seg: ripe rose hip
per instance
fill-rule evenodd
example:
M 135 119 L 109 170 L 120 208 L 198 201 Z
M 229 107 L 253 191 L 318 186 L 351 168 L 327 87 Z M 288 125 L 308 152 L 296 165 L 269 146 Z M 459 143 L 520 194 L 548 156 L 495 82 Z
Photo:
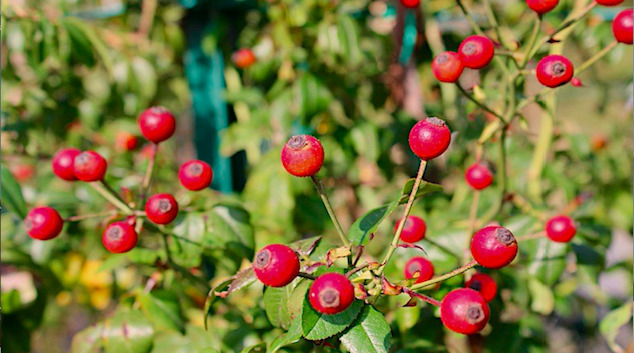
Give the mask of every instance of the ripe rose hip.
M 236 67 L 241 68 L 239 69 L 244 69 L 252 65 L 256 62 L 256 58 L 252 50 L 245 48 L 241 49 L 237 49 L 232 55 L 232 60 Z
M 340 313 L 349 307 L 355 298 L 353 286 L 347 277 L 338 273 L 327 273 L 318 277 L 311 286 L 309 292 L 309 301 L 312 307 L 320 313 L 330 315 Z
M 552 10 L 558 5 L 559 1 L 560 0 L 526 0 L 528 7 L 537 13 L 541 15 L 551 11 Z
M 401 233 L 400 238 L 403 242 L 414 243 L 424 239 L 426 231 L 426 224 L 422 218 L 415 216 L 408 216 L 405 222 L 405 224 Z M 396 234 L 397 229 L 400 224 L 400 220 L 395 224 L 394 231 Z
M 116 147 L 119 151 L 131 151 L 135 149 L 138 145 L 138 138 L 134 135 L 126 131 L 119 131 L 116 135 L 115 139 L 115 143 Z
M 172 195 L 164 193 L 154 195 L 148 198 L 145 208 L 146 213 L 149 220 L 156 224 L 167 224 L 173 221 L 177 217 L 179 210 L 178 204 Z
M 404 7 L 409 8 L 417 8 L 420 4 L 420 0 L 401 0 L 401 3 Z
M 74 163 L 75 157 L 82 153 L 80 150 L 75 148 L 65 148 L 58 151 L 55 155 L 52 160 L 52 168 L 54 173 L 60 178 L 67 181 L 74 181 L 79 179 L 75 176 L 74 169 Z
M 432 63 L 432 71 L 434 75 L 439 81 L 449 83 L 453 83 L 457 81 L 462 73 L 464 68 L 463 64 L 458 54 L 454 52 L 447 51 L 442 53 L 435 57 Z
M 103 180 L 107 169 L 107 162 L 99 153 L 92 151 L 84 151 L 75 157 L 73 170 L 76 177 L 80 180 L 87 182 L 91 182 Z
M 432 278 L 434 274 L 434 267 L 432 263 L 427 259 L 423 257 L 413 257 L 405 263 L 404 272 L 404 276 L 407 280 L 415 277 L 415 275 L 420 276 L 416 279 L 416 283 L 420 283 L 428 280 Z
M 624 1 L 622 0 L 596 0 L 596 1 L 599 5 L 608 6 L 615 6 L 620 4 Z
M 296 253 L 290 247 L 279 244 L 273 244 L 265 247 L 256 253 L 253 265 L 254 271 L 257 277 L 264 285 L 272 287 L 282 287 L 287 285 L 293 281 L 298 275 L 300 266 L 299 260 Z
M 492 184 L 493 178 L 493 174 L 489 167 L 482 163 L 477 163 L 470 166 L 467 170 L 465 174 L 465 179 L 472 188 L 476 190 L 481 190 L 485 188 Z
M 490 314 L 488 305 L 482 296 L 475 290 L 468 288 L 460 288 L 452 291 L 443 298 L 440 311 L 441 319 L 442 323 L 449 329 L 455 332 L 467 335 L 474 334 L 482 330 L 488 322 Z
M 109 225 L 103 233 L 102 242 L 107 250 L 113 253 L 124 253 L 129 251 L 136 246 L 138 239 L 137 234 L 133 226 L 126 222 L 116 222 Z
M 57 211 L 50 207 L 38 207 L 29 211 L 24 221 L 24 225 L 29 236 L 35 239 L 42 240 L 49 240 L 58 236 L 63 227 L 63 220 Z
M 473 69 L 481 69 L 485 67 L 490 63 L 494 56 L 495 51 L 493 42 L 487 37 L 476 35 L 468 37 L 459 45 L 458 52 L 460 59 L 465 67 Z
M 35 172 L 34 166 L 29 164 L 18 164 L 10 167 L 11 174 L 20 184 L 29 180 L 34 176 Z
M 159 143 L 168 139 L 172 136 L 175 131 L 176 124 L 175 119 L 171 112 L 165 108 L 160 106 L 154 106 L 156 107 L 151 107 L 142 112 L 139 118 L 138 122 L 140 130 L 144 137 L 148 140 L 155 143 Z
M 451 132 L 444 121 L 435 117 L 428 117 L 415 124 L 410 131 L 409 138 L 409 145 L 413 153 L 423 160 L 430 160 L 439 156 L 448 148 L 451 140 Z
M 620 12 L 614 19 L 612 25 L 613 33 L 616 40 L 621 43 L 632 45 L 633 43 L 633 26 L 634 22 L 633 17 L 633 9 L 627 9 Z
M 210 165 L 200 160 L 191 160 L 182 165 L 179 172 L 179 179 L 182 185 L 186 188 L 193 191 L 198 191 L 210 186 L 213 178 L 213 172 Z
M 299 177 L 307 177 L 315 175 L 322 167 L 324 159 L 324 150 L 319 140 L 309 135 L 297 135 L 290 138 L 283 148 L 281 154 L 281 160 L 284 167 L 290 174 Z
M 473 275 L 469 281 L 465 285 L 466 288 L 470 288 L 477 291 L 483 298 L 487 303 L 493 300 L 497 292 L 497 286 L 495 282 L 489 275 L 481 273 Z
M 483 267 L 495 269 L 501 268 L 511 263 L 516 256 L 518 251 L 518 246 L 515 238 L 509 230 L 503 227 L 495 226 L 491 226 L 480 229 L 474 236 L 471 241 L 471 253 L 475 260 Z
M 546 235 L 552 240 L 556 242 L 568 242 L 575 236 L 576 232 L 576 225 L 574 221 L 569 217 L 564 215 L 559 215 L 549 219 L 546 224 L 545 231 L 546 229 Z
M 562 55 L 548 55 L 540 60 L 536 68 L 536 75 L 539 82 L 545 86 L 552 88 L 558 87 L 567 83 L 573 78 L 574 73 L 574 69 L 573 65 L 569 59 Z

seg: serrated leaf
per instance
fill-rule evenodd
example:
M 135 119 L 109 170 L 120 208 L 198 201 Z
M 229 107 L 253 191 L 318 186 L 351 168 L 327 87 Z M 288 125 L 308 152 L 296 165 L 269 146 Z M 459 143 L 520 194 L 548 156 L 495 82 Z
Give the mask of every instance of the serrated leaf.
M 302 255 L 309 256 L 317 246 L 322 238 L 321 236 L 312 237 L 293 242 L 288 246 L 295 251 Z
M 256 276 L 254 271 L 252 267 L 250 267 L 240 271 L 231 277 L 232 281 L 227 290 L 227 295 L 231 293 L 249 286 L 257 280 Z
M 20 185 L 15 179 L 10 171 L 5 166 L 1 166 L 0 183 L 0 201 L 3 207 L 5 207 L 10 211 L 14 213 L 22 219 L 26 217 L 27 212 L 25 202 L 22 194 Z
M 616 337 L 620 328 L 631 321 L 632 315 L 633 303 L 629 300 L 627 303 L 609 312 L 601 321 L 599 326 L 599 330 L 606 340 L 611 349 L 615 352 L 623 352 L 624 350 L 616 344 Z
M 313 309 L 309 302 L 307 295 L 304 300 L 302 311 L 302 328 L 303 336 L 309 340 L 323 340 L 333 336 L 343 331 L 350 326 L 361 310 L 364 305 L 362 301 L 356 300 L 352 303 L 348 309 L 340 313 L 332 315 L 328 315 L 322 314 Z
M 254 230 L 250 220 L 250 216 L 248 212 L 242 208 L 231 205 L 216 205 L 212 211 L 205 214 L 209 237 L 206 237 L 205 241 L 211 241 L 213 245 L 219 245 L 236 256 L 249 259 L 253 258 L 254 252 Z
M 367 212 L 355 221 L 350 228 L 348 234 L 348 238 L 352 243 L 352 244 L 357 246 L 366 245 L 370 240 L 371 235 L 376 232 L 380 224 L 397 208 L 398 204 L 396 201 L 391 203 L 374 209 Z
M 265 311 L 269 320 L 273 326 L 280 327 L 287 329 L 290 325 L 292 319 L 289 309 L 289 301 L 296 287 L 301 283 L 307 281 L 301 278 L 298 278 L 286 286 L 277 288 L 275 287 L 267 287 L 264 292 L 263 298 Z
M 170 292 L 164 291 L 155 291 L 149 293 L 141 292 L 137 294 L 137 299 L 144 314 L 152 323 L 157 330 L 169 330 L 182 331 L 184 327 L 184 321 L 181 314 L 181 310 L 179 305 L 177 296 Z
M 286 346 L 293 344 L 297 342 L 301 339 L 302 335 L 301 315 L 299 315 L 294 319 L 293 319 L 289 328 L 287 332 L 275 339 L 271 344 L 269 348 L 269 353 L 275 353 L 280 349 Z
M 340 340 L 345 347 L 352 353 L 388 353 L 391 346 L 391 334 L 389 325 L 381 313 L 369 305 L 366 305 L 353 324 L 341 337 Z
M 154 331 L 148 319 L 139 311 L 121 311 L 105 321 L 103 326 L 102 335 L 103 346 L 106 353 L 142 353 L 149 352 L 152 346 Z

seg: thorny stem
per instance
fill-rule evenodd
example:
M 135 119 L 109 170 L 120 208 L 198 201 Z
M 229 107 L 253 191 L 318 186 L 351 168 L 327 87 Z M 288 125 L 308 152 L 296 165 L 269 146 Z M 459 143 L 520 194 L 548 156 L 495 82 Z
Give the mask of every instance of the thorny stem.
M 321 181 L 317 176 L 313 175 L 311 178 L 324 205 L 333 223 L 342 242 L 346 247 L 350 247 L 350 244 L 346 237 L 346 236 L 330 203 L 329 199 L 324 190 L 323 185 Z
M 484 110 L 492 114 L 497 118 L 503 121 L 504 121 L 502 116 L 498 113 L 494 111 L 485 104 L 482 103 L 477 100 L 470 94 L 457 82 L 456 81 L 456 86 L 461 93 L 467 98 L 473 102 L 479 107 Z
M 429 296 L 411 291 L 407 290 L 406 293 L 413 297 L 421 300 L 427 303 L 437 307 L 440 307 L 442 303 L 438 300 Z
M 411 192 L 408 201 L 406 205 L 402 216 L 387 253 L 384 259 L 381 263 L 381 267 L 377 271 L 378 276 L 382 275 L 385 266 L 388 262 L 392 256 L 396 249 L 402 232 L 404 228 L 406 222 L 405 222 L 411 210 L 412 206 L 414 202 L 424 174 L 427 165 L 427 161 L 421 159 L 418 172 Z
M 64 219 L 65 222 L 73 222 L 85 220 L 87 219 L 98 218 L 117 215 L 119 211 L 113 210 L 112 210 L 104 212 L 91 214 L 79 215 L 71 216 Z
M 87 183 L 92 187 L 103 197 L 109 202 L 120 210 L 123 214 L 128 215 L 134 211 L 126 204 L 117 197 L 111 190 L 106 188 L 102 183 L 98 182 Z
M 410 289 L 413 290 L 418 290 L 443 281 L 461 274 L 476 266 L 477 262 L 473 259 L 472 261 L 450 272 L 435 278 L 419 283 L 413 285 Z
M 349 271 L 344 275 L 349 278 L 349 277 L 358 272 L 366 268 L 370 265 L 369 263 L 365 263 L 364 265 L 357 267 L 354 268 Z

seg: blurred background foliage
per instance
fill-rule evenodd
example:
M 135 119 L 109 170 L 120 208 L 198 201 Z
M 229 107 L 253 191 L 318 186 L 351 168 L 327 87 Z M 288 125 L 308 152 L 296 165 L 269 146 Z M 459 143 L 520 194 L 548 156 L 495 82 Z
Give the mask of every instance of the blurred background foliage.
M 105 223 L 90 221 L 68 224 L 62 237 L 50 242 L 33 242 L 21 228 L 20 210 L 32 205 L 54 205 L 64 216 L 100 212 L 105 205 L 89 187 L 59 182 L 50 171 L 50 156 L 63 145 L 96 150 L 109 159 L 109 181 L 126 192 L 139 185 L 148 160 L 144 146 L 124 152 L 114 143 L 121 130 L 136 134 L 135 116 L 149 105 L 162 104 L 178 114 L 179 131 L 160 153 L 154 191 L 173 191 L 179 162 L 195 156 L 190 94 L 182 63 L 188 47 L 183 25 L 191 12 L 208 11 L 210 20 L 201 43 L 207 54 L 220 50 L 226 61 L 224 98 L 230 106 L 232 124 L 222 134 L 220 153 L 227 157 L 244 152 L 248 166 L 235 172 L 248 176 L 244 189 L 227 196 L 209 190 L 197 195 L 180 191 L 177 196 L 186 213 L 173 230 L 179 236 L 170 243 L 177 264 L 216 285 L 249 262 L 254 250 L 273 242 L 286 243 L 313 235 L 324 235 L 320 248 L 337 241 L 329 218 L 309 181 L 288 176 L 279 163 L 280 148 L 291 134 L 310 133 L 319 137 L 326 151 L 326 164 L 321 174 L 345 229 L 365 212 L 393 200 L 406 180 L 414 174 L 417 162 L 407 146 L 407 133 L 418 118 L 436 115 L 446 120 L 454 134 L 451 150 L 429 166 L 425 179 L 442 184 L 445 191 L 425 196 L 412 211 L 427 220 L 428 238 L 445 249 L 422 241 L 439 274 L 454 269 L 466 242 L 467 217 L 472 194 L 463 180 L 463 170 L 474 161 L 475 142 L 489 117 L 460 95 L 453 85 L 440 85 L 431 75 L 430 60 L 444 49 L 454 50 L 471 31 L 452 0 L 425 1 L 418 20 L 412 60 L 399 61 L 405 10 L 394 2 L 361 0 L 341 1 L 319 0 L 217 1 L 183 4 L 167 1 L 124 2 L 22 1 L 2 2 L 2 274 L 3 346 L 11 352 L 197 352 L 208 347 L 232 353 L 273 340 L 288 328 L 264 309 L 276 298 L 261 303 L 262 287 L 257 284 L 214 303 L 208 331 L 203 330 L 203 308 L 208 287 L 175 270 L 161 267 L 166 258 L 159 235 L 148 231 L 139 248 L 125 255 L 107 255 L 99 242 Z M 519 236 L 542 230 L 541 216 L 569 212 L 582 226 L 572 244 L 558 245 L 542 239 L 522 243 L 518 264 L 492 274 L 502 290 L 493 303 L 491 326 L 485 333 L 485 352 L 598 352 L 631 348 L 632 248 L 632 46 L 621 46 L 580 77 L 585 87 L 564 86 L 557 95 L 552 147 L 542 173 L 537 196 L 527 190 L 535 143 L 544 118 L 538 105 L 526 107 L 523 118 L 510 127 L 507 148 L 510 159 L 509 190 L 526 197 L 533 211 L 511 204 L 493 215 L 500 193 L 499 184 L 481 194 L 481 218 L 501 222 Z M 464 338 L 444 332 L 430 307 L 398 308 L 405 301 L 399 297 L 378 302 L 393 330 L 395 352 L 466 351 Z M 599 8 L 567 38 L 563 50 L 578 64 L 612 41 L 610 21 L 619 9 Z M 533 19 L 522 1 L 494 1 L 499 21 L 509 26 L 502 35 L 510 42 L 525 40 Z M 497 74 L 486 72 L 464 74 L 463 83 L 480 83 L 480 94 L 494 101 L 504 92 Z M 366 250 L 367 255 L 380 255 L 389 241 L 393 220 L 384 223 Z M 244 71 L 229 63 L 232 50 L 251 47 L 258 60 Z M 545 18 L 545 29 L 556 27 L 576 2 L 567 0 Z M 403 264 L 416 251 L 401 249 L 386 273 L 389 278 L 400 279 Z M 458 277 L 441 285 L 432 294 L 439 298 L 461 282 Z M 500 152 L 494 145 L 485 147 L 485 157 L 495 163 Z M 283 349 L 294 352 L 310 351 L 312 344 L 302 342 Z M 539 91 L 538 83 L 527 81 L 526 95 Z M 478 1 L 472 7 L 486 21 L 484 9 Z M 123 335 L 124 326 L 134 327 L 133 335 Z

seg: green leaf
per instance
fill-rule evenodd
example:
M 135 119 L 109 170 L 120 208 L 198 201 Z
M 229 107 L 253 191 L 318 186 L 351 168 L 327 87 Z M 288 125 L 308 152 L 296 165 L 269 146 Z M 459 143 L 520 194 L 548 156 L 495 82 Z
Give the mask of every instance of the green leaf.
M 178 224 L 174 227 L 173 232 L 175 236 L 170 238 L 173 240 L 170 242 L 169 249 L 174 262 L 179 265 L 187 268 L 200 266 L 203 250 L 201 243 L 205 235 L 206 230 L 204 217 L 199 213 L 187 213 L 184 217 L 180 218 Z
M 302 335 L 302 326 L 301 321 L 302 319 L 300 314 L 294 319 L 293 319 L 289 328 L 287 332 L 280 336 L 275 339 L 271 344 L 269 348 L 269 353 L 275 353 L 280 349 L 286 346 L 293 344 L 297 342 L 301 339 Z
M 363 310 L 350 328 L 341 336 L 340 340 L 345 347 L 352 353 L 387 353 L 391 346 L 391 334 L 389 325 L 381 313 L 368 304 Z
M 348 234 L 348 238 L 355 246 L 365 245 L 369 242 L 372 234 L 377 231 L 380 224 L 397 208 L 398 204 L 396 201 L 391 203 L 369 211 L 355 221 L 350 228 Z
M 543 315 L 549 315 L 554 309 L 555 301 L 553 293 L 550 287 L 546 286 L 538 280 L 531 277 L 528 282 L 528 288 L 531 295 L 531 310 L 532 310 Z
M 568 248 L 567 244 L 553 242 L 546 238 L 543 238 L 536 241 L 525 242 L 520 245 L 521 249 L 529 254 L 527 264 L 529 262 L 528 273 L 547 286 L 551 286 L 555 284 L 565 269 L 566 261 L 566 255 Z
M 205 237 L 205 243 L 209 243 L 215 246 L 219 246 L 228 251 L 235 256 L 234 260 L 239 261 L 243 258 L 251 259 L 254 255 L 254 248 L 255 244 L 253 227 L 250 221 L 250 216 L 248 212 L 242 208 L 231 205 L 217 205 L 211 211 L 204 214 L 206 218 L 206 223 L 209 237 Z
M 202 350 L 198 353 L 218 353 L 218 351 L 212 348 L 206 348 Z
M 103 327 L 102 336 L 103 344 L 106 353 L 140 353 L 149 352 L 152 346 L 154 331 L 148 319 L 139 311 L 121 311 L 105 321 Z
M 265 352 L 266 350 L 266 343 L 264 342 L 262 342 L 245 348 L 240 352 L 243 353 L 256 353 Z
M 265 311 L 269 320 L 274 326 L 288 329 L 291 323 L 292 319 L 298 315 L 304 297 L 311 283 L 303 278 L 298 278 L 286 286 L 277 288 L 275 287 L 266 287 L 263 298 Z M 294 298 L 293 302 L 295 302 L 292 313 L 291 308 L 291 298 Z M 295 289 L 300 289 L 296 293 Z
M 309 340 L 323 340 L 333 336 L 343 331 L 350 326 L 361 310 L 364 305 L 362 301 L 355 300 L 348 309 L 340 313 L 332 315 L 328 315 L 322 314 L 313 309 L 309 302 L 307 295 L 304 301 L 302 312 L 302 328 L 303 336 Z
M 295 251 L 302 255 L 309 256 L 317 246 L 322 238 L 323 237 L 319 236 L 312 237 L 293 242 L 288 246 Z
M 417 199 L 426 194 L 438 191 L 442 191 L 443 189 L 441 185 L 432 183 L 422 180 L 419 186 L 419 188 L 416 194 L 415 199 Z M 414 178 L 407 180 L 401 191 L 401 196 L 399 202 L 401 204 L 407 203 L 415 182 Z
M 90 326 L 76 334 L 73 338 L 71 346 L 71 353 L 97 353 L 101 352 L 102 343 L 101 340 L 101 335 L 103 328 L 103 323 L 97 323 L 96 325 Z
M 627 303 L 609 312 L 601 321 L 599 325 L 599 329 L 610 347 L 615 352 L 621 352 L 625 351 L 616 343 L 616 337 L 620 328 L 630 322 L 632 317 L 633 304 L 632 301 L 628 301 Z
M 0 187 L 1 195 L 0 195 L 2 206 L 13 212 L 23 220 L 26 216 L 27 212 L 25 203 L 20 186 L 11 173 L 5 166 L 1 166 L 0 183 Z
M 178 301 L 178 297 L 171 292 L 157 290 L 150 293 L 141 292 L 137 294 L 137 299 L 144 314 L 152 323 L 157 330 L 171 330 L 182 331 L 184 327 L 184 322 L 181 314 L 181 310 Z
M 204 327 L 206 331 L 208 328 L 208 322 L 207 317 L 211 312 L 214 303 L 218 298 L 221 291 L 228 287 L 233 280 L 232 278 L 231 278 L 224 281 L 213 288 L 209 291 L 205 301 L 203 312 L 204 312 Z

